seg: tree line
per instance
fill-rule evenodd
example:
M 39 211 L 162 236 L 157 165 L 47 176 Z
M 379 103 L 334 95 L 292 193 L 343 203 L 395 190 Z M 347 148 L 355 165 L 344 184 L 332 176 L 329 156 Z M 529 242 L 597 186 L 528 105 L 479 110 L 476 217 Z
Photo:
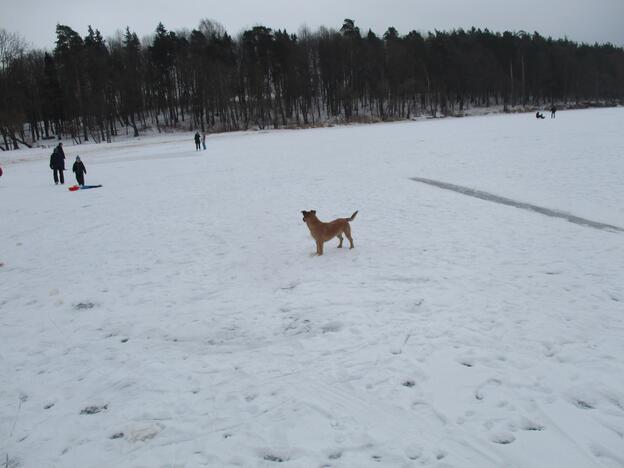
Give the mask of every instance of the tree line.
M 152 35 L 141 40 L 129 28 L 106 40 L 89 25 L 85 38 L 67 25 L 57 25 L 54 51 L 29 50 L 22 38 L 0 29 L 0 150 L 18 149 L 21 144 L 29 146 L 41 140 L 68 137 L 77 141 L 108 141 L 121 133 L 137 136 L 148 128 L 166 129 L 177 128 L 214 132 L 255 128 L 322 125 L 331 122 L 408 119 L 418 115 L 453 115 L 474 107 L 501 106 L 506 110 L 557 103 L 580 105 L 589 102 L 620 104 L 624 97 L 624 49 L 608 44 L 591 45 L 522 32 L 494 32 L 484 29 L 437 31 L 424 35 L 414 30 L 402 36 L 391 26 L 381 37 L 369 30 L 364 35 L 351 19 L 345 19 L 339 30 L 320 27 L 315 33 L 303 28 L 298 35 L 257 25 L 234 38 L 218 23 L 204 19 L 193 31 L 168 31 L 161 22 Z

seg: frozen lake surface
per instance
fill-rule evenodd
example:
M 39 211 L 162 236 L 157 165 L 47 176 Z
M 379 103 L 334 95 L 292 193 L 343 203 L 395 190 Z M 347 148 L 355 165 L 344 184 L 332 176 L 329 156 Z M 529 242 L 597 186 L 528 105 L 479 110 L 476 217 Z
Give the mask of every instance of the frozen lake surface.
M 102 188 L 73 192 L 53 184 L 48 164 L 50 148 L 0 153 L 4 174 L 0 183 L 0 465 L 12 467 L 333 467 L 581 468 L 624 467 L 624 234 L 616 229 L 600 229 L 467 194 L 481 193 L 619 228 L 624 227 L 624 108 L 559 112 L 556 119 L 536 120 L 531 113 L 314 129 L 209 135 L 207 151 L 195 152 L 191 133 L 162 135 L 98 145 L 65 146 L 69 167 L 78 153 L 87 167 L 86 184 L 103 184 Z M 356 249 L 336 249 L 337 239 L 326 244 L 324 257 L 314 257 L 315 246 L 299 212 L 312 209 L 325 221 L 359 212 L 351 225 Z M 462 188 L 463 193 L 415 181 L 414 177 Z

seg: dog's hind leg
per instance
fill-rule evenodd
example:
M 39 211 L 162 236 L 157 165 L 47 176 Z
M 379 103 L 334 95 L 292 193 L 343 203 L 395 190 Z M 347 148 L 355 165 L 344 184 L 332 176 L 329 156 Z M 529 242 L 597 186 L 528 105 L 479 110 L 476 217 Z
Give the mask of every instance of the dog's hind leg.
M 350 249 L 354 249 L 354 245 L 353 240 L 351 236 L 351 232 L 350 225 L 348 224 L 346 224 L 344 231 L 343 231 L 350 243 Z
M 342 234 L 338 234 L 337 236 L 339 239 L 339 246 L 338 244 L 337 248 L 342 248 L 343 241 L 343 237 Z

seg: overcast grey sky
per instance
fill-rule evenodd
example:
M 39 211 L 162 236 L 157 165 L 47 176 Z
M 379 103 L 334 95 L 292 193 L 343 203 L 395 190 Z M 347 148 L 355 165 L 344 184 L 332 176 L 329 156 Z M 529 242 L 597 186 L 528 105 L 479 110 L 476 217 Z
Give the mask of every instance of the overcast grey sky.
M 394 26 L 402 35 L 413 29 L 423 32 L 473 26 L 499 31 L 512 30 L 539 31 L 543 36 L 564 37 L 581 42 L 609 42 L 624 47 L 624 0 L 330 0 L 99 0 L 0 0 L 0 27 L 10 32 L 17 32 L 35 47 L 54 48 L 56 23 L 66 24 L 84 36 L 89 24 L 100 30 L 106 38 L 127 25 L 141 37 L 152 33 L 160 20 L 168 30 L 196 28 L 201 18 L 209 18 L 222 23 L 232 36 L 246 28 L 259 24 L 275 29 L 285 29 L 295 33 L 304 24 L 314 30 L 321 25 L 338 29 L 344 18 L 352 18 L 364 33 L 370 28 L 380 35 L 390 26 Z

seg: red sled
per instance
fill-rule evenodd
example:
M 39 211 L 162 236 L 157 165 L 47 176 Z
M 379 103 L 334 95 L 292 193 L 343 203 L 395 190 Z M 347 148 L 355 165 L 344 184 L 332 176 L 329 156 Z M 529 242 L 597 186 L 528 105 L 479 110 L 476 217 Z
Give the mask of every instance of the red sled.
M 86 185 L 82 186 L 74 185 L 70 187 L 68 187 L 69 192 L 70 191 L 74 191 L 87 189 L 98 188 L 103 186 L 101 185 Z

